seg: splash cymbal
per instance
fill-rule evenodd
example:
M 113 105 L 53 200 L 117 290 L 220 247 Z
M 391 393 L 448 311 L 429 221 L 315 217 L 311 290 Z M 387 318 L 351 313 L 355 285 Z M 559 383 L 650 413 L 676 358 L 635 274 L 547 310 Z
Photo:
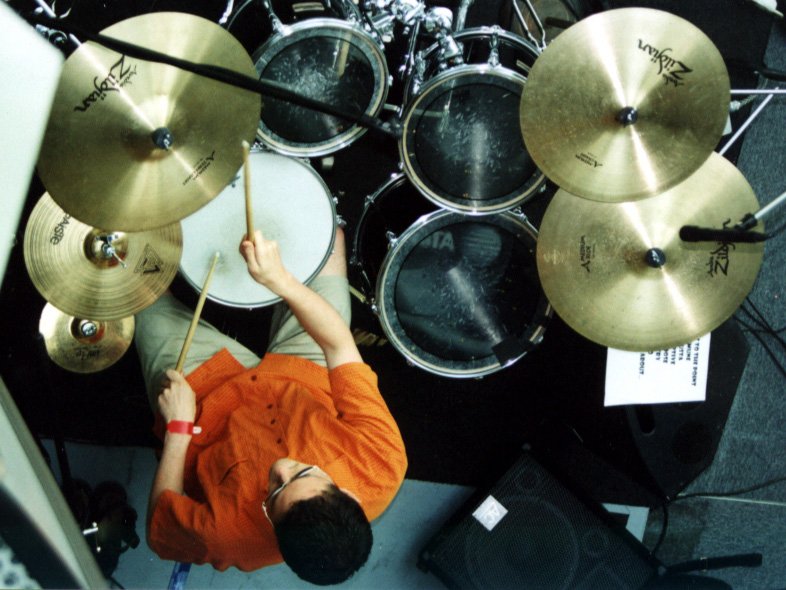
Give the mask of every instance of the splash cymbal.
M 728 73 L 718 49 L 704 33 L 688 21 L 667 12 L 644 8 L 622 8 L 595 14 L 576 23 L 559 35 L 540 55 L 531 69 L 520 101 L 520 126 L 528 152 L 545 175 L 561 188 L 580 197 L 609 202 L 620 202 L 654 196 L 681 182 L 700 167 L 719 143 L 729 113 L 730 87 Z
M 133 338 L 136 319 L 132 316 L 116 320 L 103 321 L 84 319 L 68 315 L 47 302 L 42 312 L 39 323 L 39 331 L 43 337 L 46 349 L 50 359 L 64 369 L 79 373 L 92 373 L 108 368 L 120 359 L 128 349 Z
M 88 41 L 71 54 L 64 64 L 38 161 L 38 172 L 49 194 L 65 211 L 88 225 L 120 231 L 140 231 L 169 225 L 186 217 L 217 196 L 235 176 L 243 160 L 241 141 L 253 142 L 260 116 L 261 100 L 259 95 L 161 63 L 147 61 L 120 54 Z M 219 66 L 256 78 L 256 71 L 249 55 L 233 36 L 218 25 L 200 17 L 182 13 L 157 12 L 126 19 L 102 31 L 104 35 L 195 63 Z
M 28 273 L 34 285 L 44 298 L 65 313 L 77 317 L 95 320 L 111 320 L 125 318 L 152 304 L 169 286 L 177 272 L 182 251 L 182 233 L 180 223 L 148 231 L 129 233 L 100 230 L 84 224 L 62 210 L 46 192 L 34 207 L 27 224 L 24 237 L 24 258 Z
M 683 242 L 679 237 L 679 229 L 685 224 L 718 229 L 736 224 L 746 213 L 758 210 L 759 205 L 751 187 L 736 167 L 721 156 L 714 153 L 700 169 L 677 186 L 646 200 L 622 203 L 604 203 L 580 198 L 560 189 L 549 203 L 540 228 L 537 250 L 537 266 L 544 290 L 558 315 L 572 328 L 590 340 L 612 348 L 636 351 L 650 351 L 682 345 L 715 329 L 737 309 L 752 288 L 762 262 L 764 247 L 762 243 Z

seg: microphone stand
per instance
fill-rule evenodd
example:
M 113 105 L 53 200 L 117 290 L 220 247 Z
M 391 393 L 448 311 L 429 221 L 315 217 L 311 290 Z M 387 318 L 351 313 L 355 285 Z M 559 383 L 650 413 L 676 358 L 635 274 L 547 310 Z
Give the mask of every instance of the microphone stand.
M 361 113 L 350 113 L 332 105 L 293 92 L 284 86 L 275 82 L 253 78 L 220 66 L 199 64 L 171 56 L 117 39 L 100 34 L 90 32 L 52 18 L 36 14 L 24 16 L 30 22 L 45 25 L 55 25 L 65 31 L 101 45 L 119 53 L 147 61 L 166 64 L 192 73 L 238 87 L 262 95 L 282 100 L 346 120 L 382 132 L 397 139 L 402 135 L 398 126 Z

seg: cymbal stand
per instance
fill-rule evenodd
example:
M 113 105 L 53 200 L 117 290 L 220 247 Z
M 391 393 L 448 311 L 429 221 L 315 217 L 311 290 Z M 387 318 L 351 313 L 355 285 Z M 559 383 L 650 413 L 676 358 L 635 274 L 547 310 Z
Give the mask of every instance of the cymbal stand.
M 529 28 L 518 4 L 518 0 L 510 0 L 512 4 L 517 20 L 525 33 L 528 39 L 542 51 L 546 48 L 547 44 L 546 39 L 546 30 L 530 0 L 523 0 L 527 7 L 528 11 L 532 17 L 535 23 L 541 39 L 536 40 Z
M 718 152 L 720 155 L 724 155 L 733 144 L 738 139 L 773 98 L 775 93 L 769 93 L 759 106 L 752 112 L 739 128 Z
M 43 26 L 44 25 L 36 25 L 35 29 L 56 46 L 60 46 L 63 41 L 63 37 L 66 37 L 78 48 L 81 44 L 80 40 L 72 34 L 66 34 L 61 31 Z M 54 20 L 59 18 L 49 5 L 48 5 L 42 0 L 34 0 L 39 7 L 36 12 L 42 12 Z

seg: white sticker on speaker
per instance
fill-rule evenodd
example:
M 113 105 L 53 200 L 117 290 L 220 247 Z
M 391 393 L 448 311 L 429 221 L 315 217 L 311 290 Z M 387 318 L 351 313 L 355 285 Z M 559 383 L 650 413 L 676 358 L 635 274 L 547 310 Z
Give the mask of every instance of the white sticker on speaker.
M 493 530 L 502 519 L 509 512 L 506 508 L 496 500 L 493 496 L 489 495 L 472 514 L 475 519 L 489 531 Z

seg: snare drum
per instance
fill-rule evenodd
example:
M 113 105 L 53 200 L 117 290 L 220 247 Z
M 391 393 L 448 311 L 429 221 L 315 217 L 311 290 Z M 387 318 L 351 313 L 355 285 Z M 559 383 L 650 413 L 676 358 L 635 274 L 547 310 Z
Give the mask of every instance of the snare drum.
M 510 212 L 483 216 L 469 216 L 437 208 L 417 191 L 404 174 L 392 178 L 367 200 L 353 239 L 352 268 L 360 275 L 367 298 L 371 303 L 390 342 L 411 364 L 441 376 L 458 378 L 479 377 L 499 370 L 516 362 L 541 341 L 552 311 L 538 280 L 535 257 L 537 232 L 524 216 Z
M 260 78 L 277 84 L 299 95 L 327 103 L 345 112 L 375 116 L 381 111 L 388 92 L 388 70 L 382 43 L 362 27 L 363 16 L 350 0 L 283 3 L 279 2 L 265 8 L 260 0 L 246 0 L 227 22 L 227 29 L 236 36 L 251 54 Z M 275 151 L 286 155 L 314 157 L 334 152 L 350 144 L 365 132 L 365 128 L 351 122 L 282 100 L 263 96 L 263 105 L 257 135 L 258 139 Z
M 445 208 L 471 214 L 489 214 L 511 209 L 532 197 L 546 180 L 527 152 L 519 126 L 519 103 L 529 70 L 538 55 L 538 50 L 522 38 L 496 27 L 482 27 L 464 30 L 455 34 L 453 39 L 462 46 L 463 64 L 455 65 L 444 63 L 437 43 L 421 53 L 416 60 L 416 70 L 406 89 L 407 102 L 402 119 L 403 133 L 399 143 L 399 150 L 405 173 L 413 183 L 428 199 Z
M 307 283 L 317 275 L 327 261 L 333 246 L 336 229 L 335 203 L 324 181 L 311 167 L 299 160 L 266 152 L 256 152 L 249 155 L 254 229 L 259 229 L 265 238 L 277 241 L 283 264 L 300 281 Z M 233 182 L 205 206 L 181 221 L 183 236 L 183 250 L 180 267 L 181 274 L 197 291 L 201 291 L 215 251 L 220 254 L 206 297 L 218 303 L 234 307 L 254 308 L 272 304 L 280 300 L 278 296 L 252 279 L 239 249 L 240 242 L 247 229 L 244 182 L 241 171 Z

